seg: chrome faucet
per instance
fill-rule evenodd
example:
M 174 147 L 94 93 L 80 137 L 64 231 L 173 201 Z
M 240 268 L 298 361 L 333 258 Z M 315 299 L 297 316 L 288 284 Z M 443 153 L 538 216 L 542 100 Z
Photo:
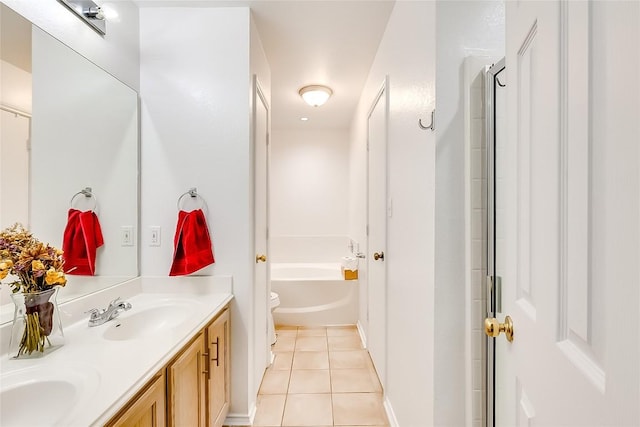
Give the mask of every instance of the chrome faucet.
M 122 311 L 126 311 L 131 309 L 132 307 L 130 303 L 126 301 L 120 301 L 120 296 L 114 300 L 110 302 L 108 308 L 101 310 L 93 308 L 86 313 L 90 313 L 90 316 L 88 324 L 91 327 L 100 325 L 117 317 Z

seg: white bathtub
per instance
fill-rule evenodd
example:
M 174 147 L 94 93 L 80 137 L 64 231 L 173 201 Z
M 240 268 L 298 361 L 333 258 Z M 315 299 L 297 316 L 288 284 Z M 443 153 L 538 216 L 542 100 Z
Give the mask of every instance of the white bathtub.
M 273 313 L 275 325 L 300 326 L 317 326 L 352 325 L 357 323 L 358 315 L 358 280 L 343 280 L 339 264 L 293 263 L 276 263 L 271 265 L 271 290 L 279 294 L 281 304 Z

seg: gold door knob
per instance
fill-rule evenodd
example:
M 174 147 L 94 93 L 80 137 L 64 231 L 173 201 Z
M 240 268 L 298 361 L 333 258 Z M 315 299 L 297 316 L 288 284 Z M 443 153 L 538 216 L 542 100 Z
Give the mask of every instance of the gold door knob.
M 376 252 L 373 255 L 374 260 L 380 260 L 384 261 L 384 252 L 381 251 L 380 253 Z
M 512 343 L 514 334 L 513 323 L 511 317 L 506 315 L 504 323 L 500 323 L 496 318 L 486 318 L 484 323 L 485 327 L 485 332 L 487 336 L 492 337 L 499 337 L 500 333 L 504 332 L 508 341 Z
M 256 255 L 256 263 L 261 262 L 266 262 L 267 258 L 266 255 L 262 254 L 260 255 Z

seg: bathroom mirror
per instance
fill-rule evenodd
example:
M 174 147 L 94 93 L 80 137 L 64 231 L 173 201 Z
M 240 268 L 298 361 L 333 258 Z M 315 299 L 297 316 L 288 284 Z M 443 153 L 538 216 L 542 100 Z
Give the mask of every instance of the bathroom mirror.
M 26 225 L 39 240 L 61 248 L 69 207 L 81 210 L 95 209 L 105 242 L 97 251 L 95 276 L 67 275 L 68 284 L 60 290 L 58 299 L 61 303 L 136 277 L 138 273 L 138 244 L 137 240 L 139 187 L 138 178 L 139 155 L 138 96 L 135 91 L 4 5 L 0 3 L 1 81 L 0 94 L 2 120 L 0 145 L 0 226 L 4 228 L 18 221 Z M 13 310 L 9 297 L 10 287 L 3 284 L 0 288 L 0 322 L 12 320 Z M 93 197 L 77 193 L 90 186 Z

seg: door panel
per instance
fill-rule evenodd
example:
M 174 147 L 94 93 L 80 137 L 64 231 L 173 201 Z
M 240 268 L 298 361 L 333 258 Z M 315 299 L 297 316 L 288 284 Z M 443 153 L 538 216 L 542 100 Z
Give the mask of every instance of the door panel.
M 378 375 L 383 386 L 385 385 L 386 365 L 386 266 L 384 258 L 386 254 L 387 218 L 387 112 L 388 108 L 387 89 L 386 81 L 373 103 L 368 119 L 368 240 L 367 263 L 368 285 L 368 319 L 367 346 L 376 368 Z
M 254 347 L 253 351 L 254 363 L 254 391 L 256 396 L 265 370 L 270 362 L 270 343 L 268 339 L 269 289 L 268 230 L 268 149 L 269 127 L 269 109 L 257 79 L 254 78 L 254 208 L 254 246 L 256 258 L 254 266 Z
M 496 358 L 496 425 L 639 425 L 640 413 L 637 407 L 640 379 L 638 262 L 640 258 L 639 209 L 639 108 L 640 5 L 636 2 L 520 2 L 506 2 L 507 12 L 507 133 L 504 161 L 495 163 L 506 178 L 497 186 L 496 199 L 504 198 L 504 218 L 497 222 L 498 235 L 504 229 L 504 240 L 496 239 L 496 272 L 502 271 L 502 313 L 496 313 L 499 320 L 510 314 L 514 324 L 514 342 L 508 343 L 502 336 L 495 338 Z M 616 47 L 629 43 L 622 53 Z M 635 114 L 635 125 L 628 121 Z

